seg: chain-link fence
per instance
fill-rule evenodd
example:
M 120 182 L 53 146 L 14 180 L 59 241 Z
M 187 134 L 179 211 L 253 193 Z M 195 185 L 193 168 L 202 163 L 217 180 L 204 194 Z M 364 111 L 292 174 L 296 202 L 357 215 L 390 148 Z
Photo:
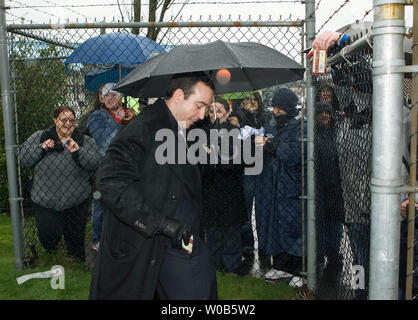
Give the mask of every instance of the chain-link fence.
M 100 87 L 106 83 L 118 82 L 138 64 L 164 50 L 168 51 L 181 44 L 208 43 L 219 39 L 232 42 L 252 41 L 264 44 L 275 49 L 302 64 L 303 37 L 300 22 L 245 21 L 240 23 L 227 21 L 194 22 L 192 26 L 171 23 L 162 27 L 155 42 L 143 43 L 147 28 L 141 28 L 138 36 L 129 35 L 131 29 L 109 24 L 94 28 L 30 28 L 9 30 L 9 53 L 15 104 L 20 164 L 19 168 L 24 220 L 24 255 L 27 266 L 36 263 L 36 258 L 48 252 L 66 252 L 79 260 L 90 259 L 99 245 L 102 216 L 107 212 L 100 200 L 92 199 L 95 168 L 112 140 L 132 116 L 138 116 L 151 100 L 115 95 L 110 87 Z M 301 234 L 306 231 L 302 200 L 302 176 L 306 176 L 302 151 L 304 147 L 303 112 L 304 95 L 302 82 L 287 84 L 275 99 L 274 95 L 280 87 L 265 88 L 259 92 L 236 93 L 222 96 L 228 104 L 216 105 L 199 126 L 210 128 L 210 116 L 214 112 L 228 120 L 220 125 L 228 129 L 248 127 L 259 129 L 263 127 L 269 140 L 264 152 L 263 173 L 256 176 L 244 175 L 244 165 L 228 164 L 216 166 L 202 166 L 203 206 L 201 234 L 214 256 L 218 270 L 246 274 L 299 286 L 303 284 L 303 258 L 306 254 L 306 240 Z M 71 55 L 82 43 L 87 44 L 90 38 L 103 37 L 104 47 L 99 43 L 86 47 L 84 53 Z M 140 57 L 135 54 L 140 49 L 122 45 L 121 40 L 133 37 L 144 54 Z M 275 106 L 288 111 L 288 117 L 274 117 L 277 108 L 272 108 L 272 100 L 277 99 Z M 249 137 L 254 146 L 254 135 Z
M 344 58 L 327 68 L 327 73 L 316 77 L 315 139 L 314 140 L 316 212 L 317 262 L 317 297 L 321 299 L 367 299 L 368 294 L 370 230 L 371 190 L 370 192 L 372 149 L 372 67 L 373 49 L 368 45 L 366 48 Z M 407 236 L 406 221 L 402 218 L 401 227 L 399 277 L 399 286 L 400 296 L 405 293 L 405 283 Z M 410 123 L 411 81 L 407 76 L 404 82 L 404 105 L 399 107 L 398 112 L 403 113 L 404 124 Z M 411 137 L 408 130 L 404 135 L 405 152 L 409 153 L 407 140 Z M 414 270 L 415 282 L 418 270 Z M 408 178 L 402 182 L 408 184 Z
M 102 88 L 104 84 L 118 82 L 138 64 L 164 50 L 168 51 L 181 44 L 208 43 L 219 39 L 232 42 L 254 41 L 267 45 L 302 63 L 303 41 L 301 23 L 295 22 L 285 26 L 266 21 L 234 23 L 230 21 L 199 21 L 190 26 L 183 24 L 168 24 L 162 27 L 154 44 L 137 42 L 145 54 L 140 57 L 128 46 L 112 46 L 130 33 L 130 28 L 109 24 L 88 28 L 78 27 L 26 28 L 9 30 L 9 54 L 15 106 L 17 142 L 19 146 L 19 182 L 23 199 L 22 214 L 24 221 L 24 254 L 26 265 L 30 266 L 47 251 L 57 254 L 65 253 L 90 265 L 99 246 L 102 216 L 107 210 L 98 198 L 94 199 L 94 173 L 108 145 L 133 116 L 137 116 L 152 100 L 116 95 L 110 86 Z M 263 171 L 258 175 L 244 175 L 245 165 L 232 163 L 201 166 L 203 199 L 200 236 L 204 239 L 213 255 L 217 270 L 285 282 L 293 286 L 302 286 L 305 278 L 306 235 L 307 231 L 303 185 L 306 158 L 304 107 L 304 86 L 302 82 L 264 89 L 259 92 L 224 94 L 207 112 L 206 120 L 196 125 L 206 130 L 213 129 L 214 114 L 221 120 L 218 128 L 241 129 L 242 136 L 247 134 L 253 148 L 256 143 L 254 129 L 264 128 L 263 150 Z M 370 209 L 372 90 L 372 49 L 368 47 L 329 66 L 327 74 L 316 78 L 316 106 L 314 143 L 317 286 L 315 294 L 318 299 L 366 299 L 368 292 L 370 229 Z M 89 46 L 76 60 L 70 61 L 70 56 L 79 45 L 96 36 L 114 38 L 104 48 Z M 404 289 L 406 264 L 406 223 L 403 219 L 401 224 L 400 275 L 400 291 Z M 401 112 L 408 123 L 410 102 L 410 79 L 405 79 L 405 104 Z M 7 195 L 5 159 L 0 159 L 0 175 L 4 175 L 1 195 Z M 146 35 L 146 27 L 140 29 L 140 38 Z M 230 149 L 226 156 L 231 158 L 235 151 Z M 6 197 L 0 207 L 8 208 Z M 415 264 L 414 278 L 418 274 Z

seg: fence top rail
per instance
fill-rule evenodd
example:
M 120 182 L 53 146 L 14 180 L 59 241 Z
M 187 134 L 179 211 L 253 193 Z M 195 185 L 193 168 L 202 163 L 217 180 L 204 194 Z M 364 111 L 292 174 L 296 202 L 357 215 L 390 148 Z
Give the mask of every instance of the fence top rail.
M 9 31 L 20 29 L 69 29 L 114 28 L 147 28 L 152 27 L 165 28 L 200 27 L 300 27 L 304 24 L 304 20 L 287 21 L 283 21 L 277 20 L 279 21 L 198 21 L 194 22 L 190 21 L 186 22 L 113 22 L 75 23 L 67 23 L 33 24 L 10 24 L 5 28 Z
M 369 33 L 351 44 L 345 47 L 337 53 L 328 59 L 327 64 L 329 65 L 339 63 L 342 59 L 343 61 L 344 57 L 358 52 L 369 45 L 372 49 L 373 37 L 373 36 L 371 32 L 369 32 Z

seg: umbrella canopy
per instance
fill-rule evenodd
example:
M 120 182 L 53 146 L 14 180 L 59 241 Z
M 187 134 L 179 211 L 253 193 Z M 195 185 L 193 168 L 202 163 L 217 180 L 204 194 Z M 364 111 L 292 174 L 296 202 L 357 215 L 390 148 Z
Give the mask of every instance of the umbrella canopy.
M 97 64 L 107 64 L 111 63 L 126 64 L 139 64 L 156 55 L 165 51 L 165 49 L 154 41 L 148 38 L 137 35 L 129 34 L 121 32 L 114 32 L 116 33 L 104 34 L 90 38 L 77 47 L 69 57 L 65 60 L 64 64 L 74 63 Z
M 304 73 L 304 68 L 298 63 L 274 49 L 260 44 L 251 42 L 231 43 L 218 40 L 212 43 L 195 45 L 185 45 L 179 46 L 166 53 L 159 54 L 140 65 L 114 87 L 118 91 L 137 97 L 163 97 L 172 75 L 180 73 L 203 71 L 209 74 L 214 81 L 216 94 L 244 91 L 252 91 L 288 82 L 302 80 Z M 227 80 L 215 77 L 220 69 L 227 69 Z
M 97 92 L 100 85 L 106 83 L 112 82 L 115 83 L 119 81 L 123 78 L 130 72 L 135 69 L 136 65 L 114 64 L 108 65 L 99 66 L 88 72 L 84 78 L 85 82 L 85 86 L 89 91 Z M 119 71 L 119 66 L 120 68 L 120 74 Z

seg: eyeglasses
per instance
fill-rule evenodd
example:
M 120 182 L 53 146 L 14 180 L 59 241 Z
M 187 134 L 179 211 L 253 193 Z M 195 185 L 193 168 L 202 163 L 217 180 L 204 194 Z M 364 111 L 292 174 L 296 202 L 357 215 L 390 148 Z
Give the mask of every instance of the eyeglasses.
M 215 111 L 216 109 L 216 113 L 225 113 L 225 111 L 221 108 L 216 108 Z M 212 108 L 208 110 L 210 111 L 208 112 L 213 113 L 214 111 L 214 109 Z
M 58 119 L 63 123 L 69 122 L 71 124 L 75 124 L 76 120 L 75 122 L 75 119 Z
M 120 94 L 115 92 L 109 92 L 104 95 L 104 97 L 106 97 L 110 98 L 110 97 L 114 98 L 116 98 L 114 97 L 119 98 Z

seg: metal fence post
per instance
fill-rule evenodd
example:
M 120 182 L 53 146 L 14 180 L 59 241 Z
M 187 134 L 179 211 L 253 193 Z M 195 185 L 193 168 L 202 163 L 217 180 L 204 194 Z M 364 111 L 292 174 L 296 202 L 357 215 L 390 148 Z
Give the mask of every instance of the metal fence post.
M 405 30 L 404 11 L 405 0 L 374 0 L 373 47 L 373 120 L 371 199 L 370 259 L 369 282 L 369 300 L 398 300 L 399 249 L 400 235 L 400 187 L 402 186 L 401 173 L 402 112 L 400 112 L 403 101 L 403 74 L 400 69 L 405 65 L 403 47 Z
M 308 196 L 307 205 L 307 285 L 309 289 L 314 291 L 316 288 L 316 237 L 315 214 L 315 190 L 314 167 L 314 124 L 315 92 L 311 72 L 311 66 L 308 60 L 306 62 L 306 69 L 305 80 L 307 91 L 306 97 L 307 119 L 307 198 Z M 316 34 L 315 27 L 315 0 L 305 0 L 306 32 L 306 48 L 312 47 L 311 46 Z
M 0 70 L 2 105 L 5 139 L 5 146 L 7 165 L 7 171 L 9 195 L 10 209 L 12 224 L 15 263 L 15 267 L 20 272 L 23 268 L 23 247 L 22 222 L 19 209 L 20 205 L 18 195 L 18 189 L 16 168 L 16 152 L 15 133 L 14 116 L 12 104 L 12 99 L 13 95 L 10 88 L 10 77 L 8 57 L 5 3 L 5 0 L 0 0 Z

